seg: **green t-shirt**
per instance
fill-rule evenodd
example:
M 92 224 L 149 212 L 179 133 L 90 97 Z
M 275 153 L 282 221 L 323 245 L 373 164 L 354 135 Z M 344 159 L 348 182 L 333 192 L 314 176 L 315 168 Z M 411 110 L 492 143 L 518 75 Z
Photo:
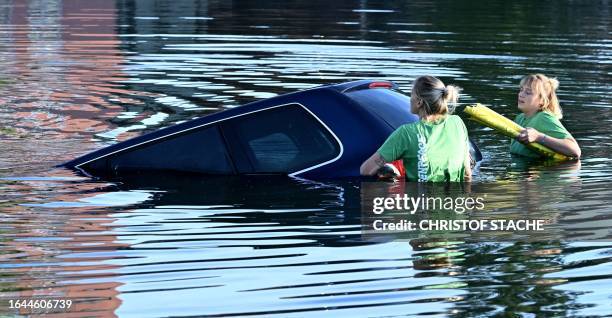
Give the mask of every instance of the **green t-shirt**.
M 434 122 L 421 121 L 403 125 L 392 133 L 378 150 L 378 152 L 386 162 L 403 159 L 407 179 L 411 181 L 431 181 L 435 182 L 448 181 L 452 182 L 463 181 L 465 172 L 464 163 L 469 155 L 469 144 L 467 130 L 461 118 L 455 115 L 451 115 Z
M 514 120 L 515 122 L 523 127 L 531 127 L 551 137 L 560 139 L 573 138 L 572 136 L 555 116 L 548 112 L 544 111 L 540 111 L 528 118 L 523 114 L 519 114 Z M 540 155 L 526 147 L 525 145 L 514 139 L 511 142 L 510 153 L 536 158 L 541 156 Z

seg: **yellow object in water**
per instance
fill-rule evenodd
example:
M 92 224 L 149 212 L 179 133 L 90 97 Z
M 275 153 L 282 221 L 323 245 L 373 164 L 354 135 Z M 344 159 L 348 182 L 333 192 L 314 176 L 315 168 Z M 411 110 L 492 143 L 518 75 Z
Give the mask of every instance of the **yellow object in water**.
M 516 138 L 524 128 L 513 121 L 503 116 L 491 109 L 481 104 L 477 104 L 473 106 L 466 106 L 464 110 L 470 117 L 469 119 L 473 120 L 498 132 L 510 138 Z M 554 151 L 547 147 L 537 143 L 530 143 L 525 145 L 532 150 L 548 158 L 556 160 L 569 160 L 570 158 Z

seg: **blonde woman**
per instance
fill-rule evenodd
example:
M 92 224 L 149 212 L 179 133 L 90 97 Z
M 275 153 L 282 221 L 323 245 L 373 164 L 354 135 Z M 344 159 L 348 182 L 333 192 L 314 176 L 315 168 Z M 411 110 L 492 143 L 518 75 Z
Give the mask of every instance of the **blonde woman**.
M 415 80 L 411 93 L 411 111 L 419 116 L 419 121 L 401 126 L 391 134 L 379 149 L 361 165 L 360 171 L 362 175 L 374 175 L 388 163 L 402 158 L 406 174 L 408 181 L 430 182 L 458 182 L 471 179 L 471 172 L 468 135 L 466 127 L 460 117 L 451 114 L 458 99 L 458 95 L 460 90 L 457 86 L 447 85 L 437 78 L 432 76 L 421 76 Z
M 520 88 L 518 96 L 518 108 L 522 113 L 517 116 L 514 121 L 525 128 L 516 139 L 511 142 L 511 153 L 531 157 L 537 157 L 540 156 L 523 145 L 529 143 L 536 142 L 548 147 L 557 152 L 571 157 L 578 158 L 582 155 L 579 145 L 573 137 L 561 123 L 562 111 L 556 93 L 559 83 L 556 79 L 548 77 L 542 74 L 532 74 L 524 77 L 520 83 Z

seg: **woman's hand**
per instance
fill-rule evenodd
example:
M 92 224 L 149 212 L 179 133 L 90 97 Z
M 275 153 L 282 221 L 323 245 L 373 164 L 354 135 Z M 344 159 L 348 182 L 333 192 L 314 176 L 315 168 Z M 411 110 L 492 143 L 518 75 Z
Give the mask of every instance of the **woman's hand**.
M 516 138 L 520 143 L 526 144 L 535 142 L 539 142 L 541 139 L 545 138 L 545 135 L 533 128 L 527 128 L 522 130 Z
M 549 148 L 557 152 L 573 158 L 580 158 L 581 154 L 581 150 L 578 144 L 574 138 L 568 138 L 562 139 L 554 138 L 545 134 L 540 132 L 533 128 L 527 128 L 522 130 L 516 138 L 518 141 L 524 144 L 536 142 Z

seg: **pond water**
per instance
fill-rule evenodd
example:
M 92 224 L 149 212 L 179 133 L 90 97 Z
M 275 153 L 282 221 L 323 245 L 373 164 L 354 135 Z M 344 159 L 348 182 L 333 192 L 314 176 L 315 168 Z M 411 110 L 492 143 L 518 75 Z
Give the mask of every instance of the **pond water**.
M 9 299 L 60 297 L 73 299 L 72 314 L 92 316 L 207 316 L 258 315 L 290 317 L 357 316 L 612 316 L 612 244 L 610 240 L 612 160 L 610 125 L 612 121 L 612 76 L 611 3 L 607 1 L 486 1 L 360 1 L 348 2 L 212 1 L 0 0 L 0 314 L 25 314 L 9 307 Z M 366 78 L 392 80 L 408 92 L 415 77 L 428 73 L 464 88 L 460 104 L 484 103 L 512 118 L 515 114 L 518 83 L 523 74 L 542 72 L 558 78 L 565 125 L 582 147 L 583 159 L 577 163 L 550 165 L 523 162 L 508 155 L 509 141 L 476 124 L 467 122 L 470 134 L 485 155 L 470 192 L 489 194 L 487 205 L 494 214 L 539 214 L 570 224 L 573 230 L 541 240 L 368 240 L 361 236 L 361 199 L 366 186 L 357 180 L 317 181 L 280 178 L 204 178 L 193 176 L 130 178 L 119 181 L 93 180 L 53 166 L 82 154 L 169 125 L 257 100 L 319 85 Z

